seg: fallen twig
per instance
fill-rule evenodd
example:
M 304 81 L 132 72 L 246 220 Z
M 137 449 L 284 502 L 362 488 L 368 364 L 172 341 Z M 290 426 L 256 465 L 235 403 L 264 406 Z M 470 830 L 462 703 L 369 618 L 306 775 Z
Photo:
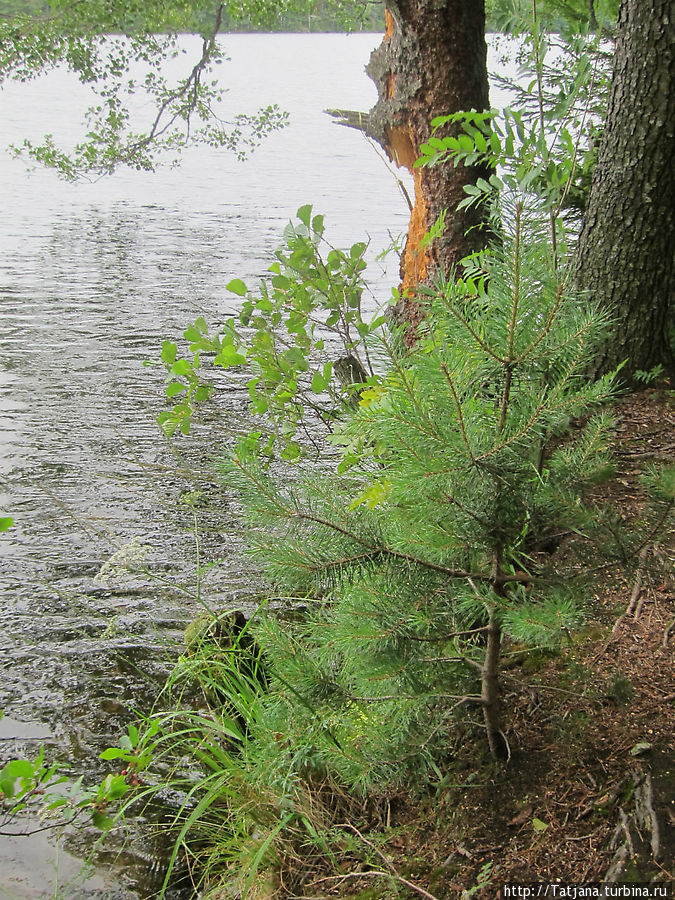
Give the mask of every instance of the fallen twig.
M 342 823 L 339 827 L 347 828 L 356 834 L 362 842 L 370 848 L 379 856 L 390 871 L 388 872 L 375 872 L 371 871 L 363 873 L 350 873 L 348 877 L 357 877 L 357 875 L 368 875 L 366 876 L 384 875 L 393 878 L 429 900 L 438 900 L 434 896 L 422 888 L 412 883 L 400 875 L 393 864 L 382 852 L 378 847 L 364 836 L 355 826 L 350 823 Z
M 645 565 L 650 548 L 646 545 L 640 550 L 639 559 L 639 563 L 636 575 L 636 579 L 631 594 L 629 604 L 625 611 L 617 620 L 612 630 L 612 634 L 616 634 L 621 624 L 627 616 L 632 614 L 634 619 L 637 619 L 638 615 L 636 611 L 636 606 L 642 590 Z
M 435 896 L 401 876 L 390 871 L 371 870 L 348 873 L 336 876 L 327 876 L 316 880 L 314 883 L 319 883 L 323 881 L 340 880 L 351 878 L 372 877 L 385 877 L 392 878 L 408 887 L 409 889 L 430 900 L 439 900 Z

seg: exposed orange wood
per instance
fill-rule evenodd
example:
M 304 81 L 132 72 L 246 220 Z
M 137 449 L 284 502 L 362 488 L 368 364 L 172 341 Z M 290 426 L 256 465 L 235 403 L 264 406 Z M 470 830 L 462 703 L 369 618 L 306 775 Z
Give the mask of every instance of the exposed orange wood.
M 385 28 L 384 41 L 392 37 L 394 32 L 394 21 L 393 17 L 388 9 L 385 9 Z
M 390 157 L 398 167 L 406 167 L 412 174 L 414 163 L 418 155 L 412 139 L 410 127 L 407 125 L 401 125 L 394 128 L 388 129 L 386 137 L 386 147 Z
M 404 297 L 413 295 L 417 285 L 427 277 L 428 269 L 432 260 L 429 246 L 420 249 L 420 244 L 428 229 L 427 222 L 427 207 L 422 188 L 422 172 L 418 169 L 413 171 L 415 195 L 415 200 L 410 220 L 407 240 L 401 262 L 401 290 Z
M 413 167 L 418 154 L 409 125 L 402 125 L 389 131 L 387 137 L 387 146 L 390 156 L 397 166 L 407 168 L 414 177 L 414 204 L 410 220 L 407 240 L 401 262 L 401 290 L 404 297 L 412 295 L 417 284 L 425 279 L 432 260 L 429 246 L 420 250 L 420 244 L 428 229 L 428 212 L 423 190 L 422 170 Z

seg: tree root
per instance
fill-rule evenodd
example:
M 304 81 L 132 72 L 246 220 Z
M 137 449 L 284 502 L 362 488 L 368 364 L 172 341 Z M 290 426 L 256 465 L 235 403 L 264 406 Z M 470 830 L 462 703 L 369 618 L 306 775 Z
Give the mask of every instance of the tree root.
M 644 878 L 650 864 L 657 862 L 661 856 L 660 828 L 657 815 L 654 806 L 652 775 L 648 772 L 642 775 L 634 775 L 633 809 L 628 815 L 623 808 L 619 807 L 619 819 L 610 843 L 610 850 L 616 850 L 602 881 L 606 883 L 615 883 L 623 876 L 628 865 L 638 865 Z

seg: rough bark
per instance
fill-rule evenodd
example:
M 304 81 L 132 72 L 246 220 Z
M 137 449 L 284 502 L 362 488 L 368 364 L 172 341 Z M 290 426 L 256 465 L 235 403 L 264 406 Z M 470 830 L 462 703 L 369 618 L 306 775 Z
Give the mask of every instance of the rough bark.
M 507 750 L 500 726 L 499 679 L 499 660 L 501 648 L 502 633 L 494 611 L 491 611 L 488 625 L 486 629 L 487 639 L 485 655 L 481 675 L 481 696 L 483 715 L 490 751 L 493 758 L 498 759 L 505 759 L 507 755 Z
M 675 256 L 675 86 L 673 77 L 675 64 L 675 0 L 623 0 L 620 8 L 612 86 L 605 128 L 576 258 L 576 280 L 579 287 L 590 292 L 603 307 L 610 311 L 616 322 L 611 338 L 598 358 L 591 374 L 602 375 L 626 360 L 625 380 L 630 383 L 636 370 L 648 371 L 660 363 L 672 376 L 673 360 L 669 337 Z
M 398 317 L 415 325 L 421 313 L 414 298 L 416 285 L 429 280 L 435 266 L 447 272 L 463 257 L 484 245 L 485 239 L 476 210 L 457 210 L 457 203 L 466 196 L 462 186 L 489 175 L 484 169 L 447 166 L 418 169 L 413 168 L 421 146 L 431 135 L 431 121 L 435 116 L 465 110 L 489 108 L 486 52 L 484 0 L 386 0 L 386 30 L 382 44 L 372 54 L 367 71 L 378 87 L 378 101 L 367 117 L 367 130 L 381 145 L 395 164 L 407 168 L 413 176 L 415 193 L 407 240 L 401 262 L 401 298 L 397 311 Z M 423 236 L 444 210 L 448 210 L 446 234 L 431 247 L 419 247 Z

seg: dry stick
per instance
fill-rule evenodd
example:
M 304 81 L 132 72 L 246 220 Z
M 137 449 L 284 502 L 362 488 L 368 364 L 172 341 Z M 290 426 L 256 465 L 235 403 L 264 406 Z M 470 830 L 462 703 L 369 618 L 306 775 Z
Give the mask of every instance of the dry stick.
M 364 872 L 354 872 L 336 876 L 329 876 L 318 879 L 313 883 L 319 883 L 323 881 L 340 880 L 344 880 L 350 878 L 375 877 L 385 877 L 392 878 L 408 887 L 411 890 L 430 900 L 438 900 L 438 898 L 401 876 L 393 872 L 376 870 L 372 870 Z
M 391 870 L 391 875 L 401 882 L 420 894 L 425 897 L 430 898 L 430 900 L 437 900 L 432 895 L 423 889 L 413 884 L 400 876 L 393 864 L 382 852 L 379 848 L 370 841 L 354 826 L 350 823 L 343 823 L 341 827 L 345 827 L 352 831 L 358 836 L 360 840 L 373 850 L 383 861 L 387 867 Z M 373 873 L 364 873 L 367 874 L 375 874 Z
M 633 614 L 633 618 L 636 622 L 638 620 L 641 614 L 644 604 L 645 600 L 644 596 L 641 596 Z
M 639 613 L 636 609 L 636 605 L 640 596 L 642 590 L 643 584 L 644 569 L 649 550 L 647 545 L 641 549 L 639 556 L 639 563 L 634 586 L 630 598 L 629 604 L 625 611 L 617 620 L 612 630 L 612 635 L 616 634 L 621 624 L 626 617 L 632 614 L 634 619 L 638 618 Z

